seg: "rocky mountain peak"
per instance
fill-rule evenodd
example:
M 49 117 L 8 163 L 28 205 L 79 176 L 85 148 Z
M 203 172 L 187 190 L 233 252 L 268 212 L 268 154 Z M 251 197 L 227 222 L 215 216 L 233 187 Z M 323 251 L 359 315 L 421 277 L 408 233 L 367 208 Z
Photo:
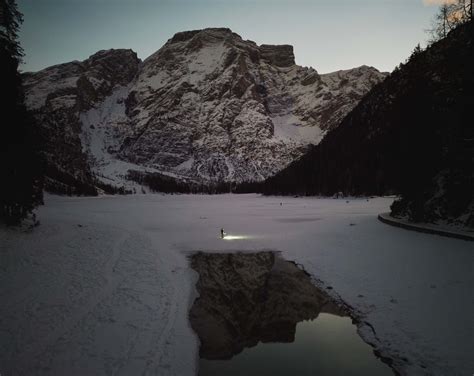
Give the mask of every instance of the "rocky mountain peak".
M 82 62 L 75 61 L 68 63 L 56 65 L 34 73 L 28 73 L 24 75 L 24 84 L 26 91 L 27 106 L 31 109 L 37 110 L 45 106 L 57 104 L 61 106 L 67 103 L 71 106 L 77 105 L 77 100 L 84 102 L 84 94 L 88 97 L 87 101 L 98 101 L 106 97 L 117 85 L 127 85 L 137 73 L 141 61 L 133 50 L 126 49 L 111 49 L 97 52 Z
M 193 30 L 189 31 L 185 31 L 176 33 L 171 39 L 169 39 L 167 43 L 173 44 L 174 43 L 186 42 L 198 35 L 201 37 L 209 36 L 213 36 L 214 38 L 219 39 L 217 38 L 224 39 L 232 35 L 236 35 L 230 29 L 226 28 L 207 28 L 205 29 Z
M 136 52 L 130 49 L 110 49 L 108 50 L 102 50 L 92 55 L 86 60 L 84 62 L 86 69 L 100 71 L 103 73 L 109 73 L 109 76 L 119 77 L 121 80 L 120 84 L 125 84 L 129 82 L 137 72 L 137 68 L 141 61 L 137 56 Z
M 240 35 L 227 28 L 207 28 L 200 30 L 195 30 L 176 33 L 166 44 L 173 44 L 186 42 L 186 47 L 187 51 L 195 51 L 214 43 L 220 43 L 224 42 L 229 47 L 236 47 L 247 50 L 247 52 L 252 52 L 253 60 L 255 60 L 255 55 L 273 65 L 280 67 L 288 67 L 296 64 L 293 51 L 293 46 L 289 45 L 273 45 L 263 44 L 259 46 L 254 42 L 247 40 L 243 40 Z

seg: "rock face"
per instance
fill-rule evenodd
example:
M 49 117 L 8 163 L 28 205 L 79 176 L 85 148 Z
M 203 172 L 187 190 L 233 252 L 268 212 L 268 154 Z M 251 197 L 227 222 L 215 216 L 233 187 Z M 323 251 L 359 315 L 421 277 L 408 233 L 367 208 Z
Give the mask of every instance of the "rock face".
M 98 181 L 117 186 L 124 185 L 129 170 L 169 175 L 176 178 L 202 182 L 238 182 L 263 179 L 276 173 L 304 153 L 309 145 L 319 143 L 327 131 L 336 127 L 340 121 L 374 85 L 384 79 L 385 75 L 372 68 L 364 66 L 350 70 L 320 75 L 314 69 L 297 66 L 294 61 L 293 49 L 290 45 L 272 46 L 246 41 L 228 29 L 206 29 L 178 33 L 159 50 L 141 63 L 131 50 L 101 51 L 83 62 L 73 62 L 52 67 L 36 73 L 24 75 L 28 107 L 35 113 L 49 140 L 48 159 L 52 168 L 91 185 Z
M 272 65 L 279 67 L 290 67 L 296 64 L 295 63 L 293 51 L 293 47 L 290 45 L 261 45 L 259 49 L 261 53 L 262 58 Z
M 253 347 L 259 342 L 293 342 L 295 338 L 296 325 L 299 321 L 314 319 L 322 312 L 328 312 L 344 316 L 343 311 L 334 304 L 326 294 L 313 285 L 309 276 L 294 264 L 280 258 L 272 252 L 258 252 L 260 253 L 214 254 L 197 253 L 193 256 L 191 265 L 199 274 L 197 289 L 200 295 L 195 301 L 190 311 L 190 324 L 201 340 L 200 357 L 206 359 L 228 359 L 241 352 L 244 348 Z

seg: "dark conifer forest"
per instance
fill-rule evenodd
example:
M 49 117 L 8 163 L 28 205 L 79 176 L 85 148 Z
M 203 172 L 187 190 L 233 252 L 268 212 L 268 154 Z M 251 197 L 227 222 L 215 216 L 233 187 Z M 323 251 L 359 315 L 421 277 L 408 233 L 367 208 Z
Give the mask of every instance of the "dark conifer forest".
M 36 206 L 42 203 L 42 179 L 40 151 L 41 140 L 35 129 L 32 117 L 26 111 L 20 73 L 18 69 L 22 56 L 22 50 L 18 42 L 18 33 L 22 20 L 22 16 L 13 0 L 5 0 L 0 2 L 0 35 L 1 97 L 1 115 L 2 119 L 0 130 L 0 169 L 1 173 L 0 196 L 0 220 L 9 224 L 16 224 L 29 215 Z

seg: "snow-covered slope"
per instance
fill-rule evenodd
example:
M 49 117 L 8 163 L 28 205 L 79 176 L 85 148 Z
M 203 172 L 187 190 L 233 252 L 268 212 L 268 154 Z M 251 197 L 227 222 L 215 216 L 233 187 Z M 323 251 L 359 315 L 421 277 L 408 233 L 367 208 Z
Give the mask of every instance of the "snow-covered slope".
M 67 121 L 54 119 L 56 111 L 65 112 L 76 119 L 81 148 L 93 173 L 103 182 L 115 185 L 123 184 L 128 170 L 156 172 L 200 182 L 209 182 L 261 180 L 276 173 L 305 152 L 309 144 L 317 144 L 329 129 L 335 128 L 341 120 L 374 85 L 386 76 L 373 68 L 364 66 L 350 70 L 321 75 L 311 68 L 295 65 L 292 46 L 258 45 L 251 41 L 246 41 L 228 29 L 206 29 L 178 33 L 159 50 L 140 64 L 131 51 L 120 50 L 102 51 L 81 63 L 75 62 L 54 67 L 26 76 L 27 103 L 43 122 L 52 122 L 59 128 L 68 128 Z M 104 61 L 110 63 L 108 74 L 103 75 Z M 109 54 L 119 57 L 107 60 Z M 117 80 L 114 71 L 121 77 Z

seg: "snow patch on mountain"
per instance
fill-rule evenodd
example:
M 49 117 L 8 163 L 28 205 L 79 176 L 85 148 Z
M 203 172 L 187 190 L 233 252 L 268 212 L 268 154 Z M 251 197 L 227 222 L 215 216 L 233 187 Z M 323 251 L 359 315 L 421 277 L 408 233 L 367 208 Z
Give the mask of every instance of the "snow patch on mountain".
M 294 142 L 302 144 L 306 144 L 310 142 L 316 144 L 324 137 L 325 131 L 323 131 L 317 126 L 300 125 L 299 120 L 294 114 L 284 114 L 286 115 L 275 116 L 271 118 L 275 128 L 275 138 L 287 142 Z

